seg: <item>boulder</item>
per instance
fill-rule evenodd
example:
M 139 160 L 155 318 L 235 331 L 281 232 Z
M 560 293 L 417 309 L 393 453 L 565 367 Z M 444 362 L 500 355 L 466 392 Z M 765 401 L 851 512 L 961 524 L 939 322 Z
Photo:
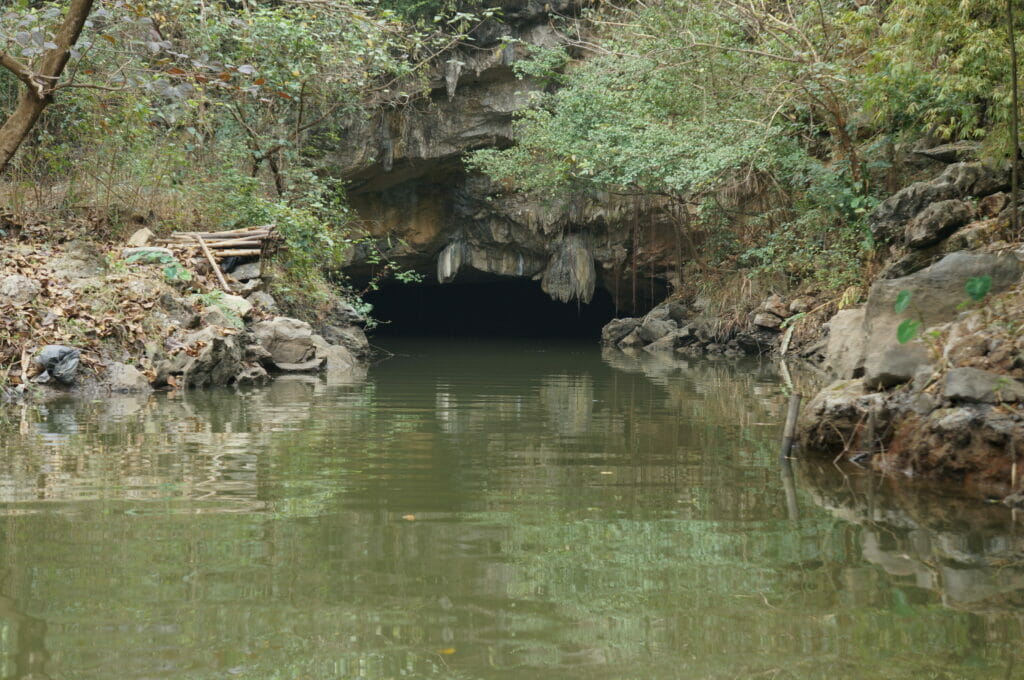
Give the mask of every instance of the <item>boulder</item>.
M 782 319 L 788 318 L 792 313 L 782 297 L 777 294 L 771 294 L 762 305 L 761 309 L 774 315 Z
M 344 346 L 330 344 L 322 337 L 318 335 L 313 335 L 312 339 L 316 349 L 316 358 L 324 361 L 324 368 L 330 373 L 345 372 L 350 371 L 358 366 L 358 362 L 354 355 Z
M 246 281 L 259 278 L 261 274 L 261 265 L 260 261 L 255 261 L 242 264 L 231 270 L 230 275 L 238 281 Z
M 152 391 L 149 381 L 143 373 L 133 366 L 118 362 L 108 362 L 105 366 L 106 371 L 101 385 L 112 392 L 123 393 L 148 393 Z
M 640 336 L 639 327 L 637 327 L 618 342 L 617 345 L 620 349 L 628 349 L 642 347 L 650 343 Z
M 613 346 L 642 324 L 642 320 L 638 318 L 624 318 L 620 319 L 614 319 L 609 322 L 602 328 L 601 337 L 601 344 Z
M 798 423 L 803 444 L 811 449 L 826 449 L 845 448 L 853 441 L 858 429 L 865 422 L 868 410 L 875 410 L 879 415 L 883 400 L 883 394 L 867 394 L 864 380 L 837 380 L 818 393 L 801 412 Z
M 363 329 L 357 326 L 341 326 L 328 324 L 320 327 L 320 334 L 331 344 L 343 346 L 359 359 L 364 359 L 370 356 L 370 345 Z
M 225 328 L 240 328 L 241 324 L 239 319 L 233 318 L 218 306 L 211 306 L 203 309 L 201 316 L 201 320 L 204 325 Z
M 253 304 L 248 301 L 244 298 L 235 295 L 223 294 L 217 301 L 218 306 L 226 308 L 232 313 L 242 319 L 246 318 L 253 309 Z
M 753 318 L 753 324 L 758 327 L 772 329 L 777 329 L 781 326 L 783 319 L 772 313 L 763 311 L 755 314 Z
M 132 235 L 127 241 L 127 246 L 134 248 L 140 248 L 148 245 L 150 241 L 155 235 L 149 228 L 141 228 L 132 234 Z
M 876 240 L 880 242 L 894 241 L 904 230 L 905 224 L 931 204 L 952 199 L 960 199 L 972 196 L 985 196 L 1004 189 L 1008 186 L 1009 178 L 1008 168 L 997 168 L 975 162 L 969 163 L 960 162 L 949 165 L 941 175 L 933 180 L 915 183 L 901 190 L 877 206 L 869 217 L 869 226 Z
M 316 353 L 316 349 L 312 339 L 313 333 L 311 326 L 307 323 L 296 319 L 285 317 L 275 317 L 274 319 L 257 323 L 254 327 L 254 332 L 260 343 L 271 354 L 271 359 L 275 365 L 285 364 L 294 365 L 303 364 L 313 359 Z
M 674 322 L 663 319 L 653 318 L 649 318 L 636 330 L 642 340 L 646 343 L 651 343 L 667 335 L 678 328 Z
M 976 142 L 964 141 L 956 142 L 923 149 L 913 150 L 914 154 L 936 161 L 944 163 L 950 163 L 976 160 L 981 146 Z
M 840 310 L 826 323 L 829 331 L 825 362 L 825 367 L 839 379 L 850 379 L 859 377 L 863 374 L 865 354 L 865 331 L 864 327 L 865 307 Z
M 22 306 L 32 301 L 41 292 L 41 285 L 35 280 L 19 274 L 13 274 L 0 279 L 0 305 Z
M 243 351 L 237 336 L 233 334 L 222 335 L 222 330 L 214 327 L 206 327 L 186 337 L 184 343 L 187 350 L 178 352 L 169 362 L 164 362 L 158 369 L 158 383 L 166 382 L 166 375 L 178 374 L 182 376 L 182 384 L 189 387 L 203 387 L 233 384 L 245 368 L 242 362 Z
M 271 294 L 262 291 L 255 291 L 246 298 L 247 301 L 254 306 L 271 312 L 278 311 L 278 306 L 276 301 Z
M 651 343 L 643 347 L 644 350 L 651 353 L 672 352 L 677 348 L 690 344 L 696 340 L 689 328 L 685 328 L 672 331 L 666 335 Z
M 978 208 L 978 213 L 980 216 L 990 218 L 998 216 L 1009 204 L 1010 198 L 1009 194 L 1002 192 L 998 192 L 985 197 L 979 201 Z
M 973 209 L 962 200 L 952 199 L 930 204 L 909 222 L 905 229 L 904 234 L 907 246 L 916 250 L 939 242 L 970 221 L 973 217 Z
M 943 395 L 951 401 L 993 403 L 1024 401 L 1024 383 L 1007 376 L 969 367 L 952 368 L 946 373 Z
M 866 355 L 864 365 L 864 378 L 870 388 L 883 388 L 911 380 L 918 366 L 929 360 L 926 348 L 919 340 L 902 345 L 897 342 L 896 329 L 905 318 L 914 318 L 922 321 L 922 329 L 953 319 L 958 312 L 957 306 L 966 299 L 964 285 L 968 278 L 983 275 L 992 276 L 992 293 L 1004 290 L 1020 279 L 1021 265 L 1013 255 L 959 252 L 945 256 L 938 262 L 918 272 L 901 278 L 878 280 L 871 287 L 866 305 L 864 322 Z M 911 293 L 911 306 L 903 313 L 895 313 L 894 306 L 897 296 L 902 290 Z

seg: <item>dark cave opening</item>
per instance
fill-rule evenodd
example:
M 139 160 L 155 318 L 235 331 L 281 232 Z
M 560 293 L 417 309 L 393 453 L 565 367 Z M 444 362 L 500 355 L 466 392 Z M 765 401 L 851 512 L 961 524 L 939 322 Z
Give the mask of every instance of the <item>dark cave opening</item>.
M 372 316 L 381 323 L 372 333 L 379 337 L 420 336 L 447 337 L 577 338 L 598 339 L 603 325 L 616 316 L 616 309 L 611 295 L 605 289 L 597 288 L 590 304 L 574 303 L 564 304 L 553 300 L 542 290 L 539 282 L 524 278 L 494 276 L 472 282 L 438 285 L 406 284 L 387 282 L 378 290 L 367 293 L 364 298 L 373 305 Z

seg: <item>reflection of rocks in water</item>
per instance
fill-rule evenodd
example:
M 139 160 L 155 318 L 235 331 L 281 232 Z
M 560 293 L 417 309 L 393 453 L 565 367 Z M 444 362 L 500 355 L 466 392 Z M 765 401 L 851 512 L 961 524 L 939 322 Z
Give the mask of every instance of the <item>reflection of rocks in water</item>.
M 546 375 L 541 384 L 539 398 L 548 414 L 550 425 L 561 434 L 567 436 L 583 435 L 589 431 L 593 416 L 594 388 L 592 379 L 587 375 L 563 375 Z
M 1014 525 L 1011 512 L 1004 507 L 985 504 L 973 499 L 943 495 L 943 488 L 925 488 L 919 482 L 910 490 L 892 480 L 866 474 L 840 475 L 833 466 L 804 462 L 800 467 L 799 486 L 811 495 L 815 503 L 837 518 L 860 525 L 859 548 L 864 558 L 890 575 L 906 579 L 911 585 L 939 593 L 946 606 L 982 613 L 1013 612 L 1016 617 L 1024 616 L 1019 606 L 1024 600 L 1024 537 Z

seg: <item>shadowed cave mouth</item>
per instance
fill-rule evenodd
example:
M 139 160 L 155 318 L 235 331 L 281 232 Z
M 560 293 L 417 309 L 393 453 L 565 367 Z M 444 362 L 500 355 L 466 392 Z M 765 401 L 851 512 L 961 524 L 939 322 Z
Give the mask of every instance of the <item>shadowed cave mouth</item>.
M 597 340 L 603 325 L 617 315 L 611 295 L 605 289 L 597 288 L 590 304 L 562 303 L 553 300 L 542 290 L 539 282 L 526 278 L 505 277 L 489 275 L 466 283 L 455 282 L 444 284 L 404 284 L 386 281 L 379 290 L 367 293 L 364 297 L 373 307 L 372 316 L 382 323 L 372 332 L 377 337 L 421 336 L 452 337 L 583 338 Z

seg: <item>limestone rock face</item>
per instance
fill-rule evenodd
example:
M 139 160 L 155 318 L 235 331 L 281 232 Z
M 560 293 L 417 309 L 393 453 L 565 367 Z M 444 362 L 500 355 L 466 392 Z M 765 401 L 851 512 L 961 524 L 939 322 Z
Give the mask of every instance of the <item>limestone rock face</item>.
M 563 240 L 552 254 L 551 259 L 541 281 L 541 288 L 552 298 L 561 302 L 576 300 L 588 304 L 593 297 L 596 281 L 596 274 L 593 255 L 585 240 L 578 235 L 570 235 Z
M 905 238 L 907 245 L 911 248 L 922 248 L 937 243 L 961 227 L 967 224 L 973 217 L 973 211 L 969 205 L 961 200 L 952 199 L 935 203 L 928 206 L 909 222 L 905 230 Z
M 574 12 L 584 5 L 580 0 L 511 0 L 501 3 L 503 19 L 488 21 L 475 33 L 472 49 L 457 48 L 428 75 L 433 92 L 429 106 L 383 107 L 372 116 L 341 121 L 343 145 L 324 151 L 324 172 L 348 181 L 348 195 L 354 208 L 373 225 L 374 245 L 354 248 L 344 271 L 357 282 L 372 277 L 372 259 L 381 251 L 400 266 L 447 283 L 487 274 L 536 279 L 553 300 L 590 302 L 597 286 L 611 292 L 619 309 L 639 314 L 640 301 L 664 298 L 677 265 L 677 232 L 669 200 L 655 197 L 641 198 L 600 194 L 543 200 L 507 191 L 503 185 L 465 167 L 465 155 L 476 149 L 508 146 L 514 142 L 514 115 L 530 107 L 533 95 L 545 88 L 541 81 L 517 78 L 513 62 L 526 56 L 532 46 L 555 47 L 566 42 L 549 21 L 549 13 Z M 505 36 L 521 41 L 510 45 Z M 635 233 L 642 224 L 642 239 Z
M 958 252 L 946 256 L 938 262 L 918 272 L 902 278 L 877 280 L 871 287 L 865 309 L 865 380 L 869 387 L 887 387 L 909 381 L 920 366 L 928 361 L 927 348 L 918 340 L 900 346 L 896 335 L 897 327 L 905 318 L 914 318 L 922 321 L 922 329 L 952 320 L 958 312 L 957 307 L 966 297 L 964 286 L 968 278 L 984 275 L 992 276 L 992 292 L 1005 290 L 1020 278 L 1021 264 L 1011 255 Z M 904 313 L 896 313 L 893 306 L 901 290 L 911 293 L 911 306 Z
M 975 162 L 961 162 L 950 164 L 940 176 L 930 181 L 914 183 L 898 192 L 880 204 L 869 217 L 869 225 L 876 240 L 883 242 L 893 241 L 903 232 L 907 223 L 932 204 L 954 199 L 961 199 L 974 196 L 985 196 L 1007 188 L 1009 181 L 1008 168 L 990 166 Z
M 257 323 L 254 327 L 255 334 L 260 343 L 270 354 L 271 359 L 276 365 L 285 364 L 298 365 L 312 360 L 316 354 L 312 327 L 308 323 L 288 317 L 275 317 L 274 319 Z

